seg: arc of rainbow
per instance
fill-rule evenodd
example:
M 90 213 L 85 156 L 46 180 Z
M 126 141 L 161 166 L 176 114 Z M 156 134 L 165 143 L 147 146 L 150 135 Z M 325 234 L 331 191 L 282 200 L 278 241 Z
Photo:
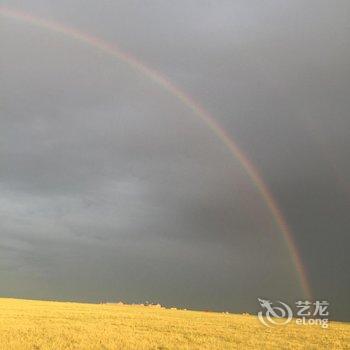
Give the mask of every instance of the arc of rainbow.
M 153 81 L 178 99 L 203 121 L 206 126 L 217 136 L 230 152 L 239 162 L 249 177 L 256 187 L 267 206 L 277 226 L 280 230 L 284 238 L 296 270 L 301 289 L 307 298 L 312 299 L 312 293 L 300 255 L 298 251 L 291 232 L 277 203 L 269 189 L 261 177 L 253 164 L 238 146 L 234 140 L 214 118 L 211 114 L 207 111 L 197 102 L 180 88 L 159 72 L 149 67 L 132 55 L 124 51 L 117 46 L 102 39 L 55 21 L 43 19 L 26 12 L 15 10 L 4 6 L 0 6 L 0 14 L 5 17 L 15 19 L 32 25 L 37 27 L 59 33 L 84 43 L 117 58 Z

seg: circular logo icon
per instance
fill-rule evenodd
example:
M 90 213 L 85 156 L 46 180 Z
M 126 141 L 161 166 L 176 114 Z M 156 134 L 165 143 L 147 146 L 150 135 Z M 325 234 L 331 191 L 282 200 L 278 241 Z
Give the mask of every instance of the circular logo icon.
M 287 304 L 280 301 L 276 302 L 279 304 L 275 307 L 270 300 L 258 299 L 264 311 L 260 311 L 258 314 L 258 317 L 261 323 L 268 327 L 272 325 L 284 325 L 288 324 L 291 320 L 293 315 L 291 308 Z

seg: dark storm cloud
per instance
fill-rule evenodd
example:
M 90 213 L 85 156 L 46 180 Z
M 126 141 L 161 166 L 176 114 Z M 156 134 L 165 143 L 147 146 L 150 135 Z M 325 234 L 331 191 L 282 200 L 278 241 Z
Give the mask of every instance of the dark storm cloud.
M 1 44 L 1 90 L 0 169 L 1 262 L 2 294 L 30 297 L 95 300 L 116 298 L 137 301 L 152 299 L 161 302 L 203 308 L 255 310 L 257 297 L 292 300 L 301 296 L 285 244 L 260 196 L 238 163 L 198 119 L 175 98 L 126 65 L 81 43 L 2 17 Z M 60 21 L 106 39 L 133 53 L 143 61 L 164 73 L 202 103 L 237 141 L 257 166 L 276 197 L 294 233 L 318 298 L 330 300 L 336 317 L 345 318 L 350 314 L 344 307 L 349 289 L 347 256 L 349 191 L 349 92 L 350 88 L 349 7 L 347 2 L 260 1 L 182 2 L 27 1 L 4 1 L 4 5 Z

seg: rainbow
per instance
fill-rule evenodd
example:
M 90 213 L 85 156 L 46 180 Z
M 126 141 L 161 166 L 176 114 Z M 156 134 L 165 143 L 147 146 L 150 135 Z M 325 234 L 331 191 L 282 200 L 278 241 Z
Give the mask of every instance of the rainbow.
M 196 101 L 166 77 L 159 72 L 149 67 L 129 53 L 124 51 L 116 45 L 102 39 L 55 21 L 40 18 L 29 13 L 16 10 L 4 6 L 0 6 L 0 15 L 9 18 L 21 21 L 40 28 L 54 32 L 59 33 L 84 43 L 118 59 L 156 83 L 190 109 L 221 141 L 233 156 L 238 160 L 245 171 L 258 190 L 260 194 L 267 206 L 275 222 L 282 234 L 295 267 L 301 289 L 306 297 L 311 300 L 312 296 L 311 290 L 303 263 L 297 248 L 291 231 L 287 224 L 285 219 L 272 194 L 253 164 L 238 146 L 234 140 L 214 118 L 211 114 L 207 111 Z

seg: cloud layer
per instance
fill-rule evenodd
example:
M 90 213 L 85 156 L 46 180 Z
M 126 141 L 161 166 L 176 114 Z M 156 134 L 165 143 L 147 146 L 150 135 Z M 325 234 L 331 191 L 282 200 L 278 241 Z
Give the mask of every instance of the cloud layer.
M 0 198 L 1 233 L 0 258 L 1 294 L 25 297 L 90 300 L 123 299 L 131 302 L 149 300 L 188 307 L 254 311 L 257 297 L 291 300 L 301 297 L 294 269 L 285 244 L 259 194 L 238 163 L 211 132 L 178 100 L 123 63 L 74 40 L 2 17 L 1 97 Z M 331 7 L 328 2 L 226 2 L 154 2 L 150 4 L 128 1 L 115 3 L 86 1 L 28 2 L 5 1 L 5 5 L 68 24 L 116 43 L 166 75 L 203 104 L 237 141 L 255 163 L 277 199 L 292 229 L 317 297 L 331 300 L 337 317 L 346 318 L 350 313 L 344 307 L 349 289 L 346 245 L 349 227 L 348 208 L 350 195 L 349 132 L 349 6 L 345 1 Z

